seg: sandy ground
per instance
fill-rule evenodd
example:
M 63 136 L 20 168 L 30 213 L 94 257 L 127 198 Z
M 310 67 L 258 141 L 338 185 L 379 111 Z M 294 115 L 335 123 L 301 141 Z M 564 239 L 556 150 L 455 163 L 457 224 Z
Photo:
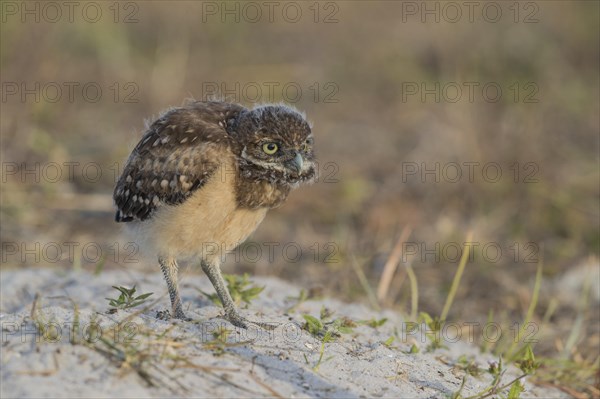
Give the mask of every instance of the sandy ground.
M 197 397 L 347 397 L 442 398 L 459 390 L 465 372 L 455 366 L 460 356 L 465 355 L 485 370 L 496 359 L 465 343 L 446 343 L 448 348 L 427 352 L 425 338 L 421 333 L 408 334 L 401 316 L 390 311 L 376 312 L 363 305 L 342 303 L 331 298 L 299 302 L 289 297 L 299 296 L 300 288 L 276 279 L 257 278 L 252 281 L 267 288 L 241 313 L 250 319 L 271 322 L 280 326 L 271 331 L 256 329 L 237 329 L 220 317 L 221 310 L 197 291 L 214 292 L 207 279 L 200 274 L 186 273 L 182 282 L 184 307 L 192 322 L 166 321 L 157 318 L 157 312 L 168 308 L 165 285 L 159 273 L 146 274 L 122 271 L 104 271 L 97 276 L 84 272 L 24 269 L 1 271 L 0 321 L 2 325 L 1 374 L 1 394 L 2 398 L 17 397 L 161 397 L 172 396 Z M 323 306 L 334 313 L 331 319 L 347 317 L 353 320 L 388 319 L 381 327 L 358 325 L 352 332 L 340 334 L 334 342 L 325 344 L 300 327 L 304 324 L 303 313 L 318 317 Z M 109 313 L 106 297 L 116 298 L 112 285 L 133 286 L 135 283 L 139 293 L 154 292 L 152 299 L 141 307 Z M 463 397 L 474 395 L 488 387 L 493 377 L 484 371 L 479 377 L 468 376 L 462 391 Z M 565 397 L 564 393 L 535 386 L 525 380 L 525 390 L 520 397 Z M 231 330 L 225 341 L 215 339 L 214 333 L 220 326 Z M 502 380 L 507 383 L 521 372 L 510 367 Z M 46 326 L 46 334 L 42 336 L 32 320 L 32 312 L 37 321 Z M 422 348 L 418 353 L 409 353 L 413 343 Z M 396 338 L 390 346 L 383 343 L 395 334 Z M 76 313 L 79 321 L 78 327 L 73 327 Z

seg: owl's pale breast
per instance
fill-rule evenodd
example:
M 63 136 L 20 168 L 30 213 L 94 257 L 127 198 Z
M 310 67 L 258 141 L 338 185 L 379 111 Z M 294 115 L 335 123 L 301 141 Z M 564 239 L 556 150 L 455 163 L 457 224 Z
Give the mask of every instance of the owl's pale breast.
M 161 206 L 155 213 L 151 219 L 143 222 L 136 222 L 141 233 L 146 236 L 146 245 L 153 247 L 154 251 L 160 254 L 182 257 L 198 256 L 209 258 L 221 256 L 232 250 L 249 236 L 257 227 L 265 216 L 268 208 L 249 209 L 239 206 L 236 196 L 236 177 L 232 164 L 229 162 L 218 169 L 204 186 L 199 189 L 188 199 L 184 203 L 174 206 Z

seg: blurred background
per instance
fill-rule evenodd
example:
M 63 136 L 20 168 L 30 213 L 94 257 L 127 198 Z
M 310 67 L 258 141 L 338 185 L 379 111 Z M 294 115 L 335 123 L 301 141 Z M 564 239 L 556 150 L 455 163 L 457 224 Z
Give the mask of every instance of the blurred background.
M 250 107 L 255 103 L 284 101 L 305 112 L 314 125 L 320 172 L 318 183 L 294 192 L 284 206 L 271 212 L 252 238 L 230 256 L 224 272 L 276 276 L 298 283 L 312 294 L 374 303 L 379 288 L 378 305 L 411 314 L 411 280 L 418 282 L 418 310 L 439 316 L 446 299 L 467 234 L 472 234 L 473 250 L 448 320 L 484 323 L 491 318 L 506 327 L 522 321 L 532 299 L 537 267 L 543 266 L 541 290 L 534 314 L 536 352 L 567 366 L 547 373 L 547 383 L 566 384 L 586 395 L 598 395 L 598 358 L 600 349 L 599 200 L 599 3 L 586 1 L 520 2 L 366 2 L 150 2 L 2 2 L 1 31 L 1 143 L 2 173 L 1 212 L 2 267 L 113 268 L 134 268 L 157 272 L 157 266 L 137 252 L 113 220 L 112 190 L 126 158 L 143 133 L 145 122 L 188 99 L 224 98 Z M 184 283 L 192 284 L 199 267 L 189 264 Z M 382 282 L 385 266 L 392 274 Z

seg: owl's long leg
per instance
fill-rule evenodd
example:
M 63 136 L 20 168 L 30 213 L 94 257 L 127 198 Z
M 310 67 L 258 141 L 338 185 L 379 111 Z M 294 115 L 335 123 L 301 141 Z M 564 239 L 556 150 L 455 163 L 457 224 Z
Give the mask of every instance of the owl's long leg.
M 185 320 L 189 320 L 183 311 L 178 285 L 178 265 L 175 259 L 171 257 L 165 258 L 159 256 L 158 260 L 165 279 L 167 284 L 174 318 Z
M 201 260 L 201 267 L 208 277 L 216 291 L 224 307 L 226 318 L 234 325 L 243 328 L 247 328 L 247 320 L 239 315 L 221 273 L 220 266 L 216 261 L 212 262 Z

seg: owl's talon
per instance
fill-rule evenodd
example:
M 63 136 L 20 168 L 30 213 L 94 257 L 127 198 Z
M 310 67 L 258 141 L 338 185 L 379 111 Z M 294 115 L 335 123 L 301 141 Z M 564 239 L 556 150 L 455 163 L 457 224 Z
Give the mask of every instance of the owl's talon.
M 169 310 L 161 310 L 156 312 L 156 318 L 160 320 L 167 321 L 171 319 L 171 315 Z
M 248 329 L 250 325 L 256 326 L 265 330 L 274 330 L 277 326 L 277 325 L 269 323 L 254 321 L 245 318 L 238 314 L 238 313 L 234 311 L 232 312 L 227 312 L 225 316 L 226 319 L 231 322 L 234 326 L 246 329 Z
M 260 322 L 251 322 L 254 324 L 265 330 L 271 331 L 276 329 L 278 326 L 278 325 L 270 323 Z
M 165 321 L 176 319 L 178 319 L 184 321 L 192 321 L 192 319 L 186 316 L 184 312 L 180 310 L 175 312 L 175 316 L 172 316 L 170 311 L 168 310 L 162 310 L 157 312 L 156 317 L 157 319 Z
M 230 311 L 232 312 L 226 312 L 225 318 L 235 326 L 241 328 L 248 329 L 248 323 L 250 323 L 250 321 L 245 318 L 241 316 L 236 312 L 234 311 Z
M 178 312 L 177 311 L 173 319 L 178 319 L 184 321 L 192 321 L 192 318 L 189 317 L 182 311 Z

